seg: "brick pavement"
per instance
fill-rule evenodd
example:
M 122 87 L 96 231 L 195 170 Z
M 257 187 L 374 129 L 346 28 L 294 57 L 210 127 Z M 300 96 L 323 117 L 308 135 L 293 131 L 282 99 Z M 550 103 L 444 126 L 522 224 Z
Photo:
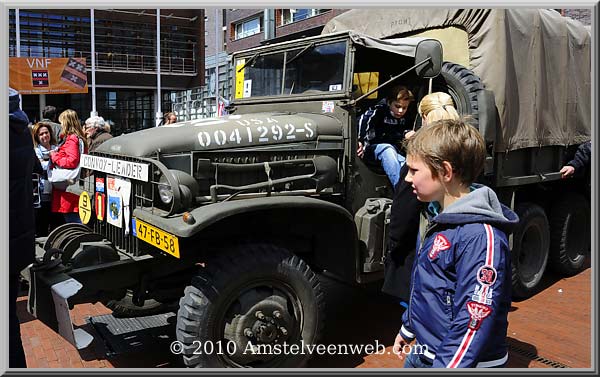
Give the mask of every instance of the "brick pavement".
M 510 352 L 508 367 L 516 368 L 548 368 L 558 366 L 551 361 L 575 368 L 591 368 L 591 268 L 570 278 L 560 278 L 550 275 L 544 279 L 545 289 L 530 299 L 513 303 L 509 317 L 508 342 L 518 348 L 519 352 Z M 373 295 L 373 292 L 332 294 L 339 302 L 333 302 L 334 311 L 328 314 L 328 325 L 321 344 L 372 344 L 376 338 L 391 355 L 346 355 L 313 357 L 308 366 L 314 368 L 399 368 L 401 363 L 390 353 L 399 320 L 398 306 L 383 295 Z M 26 309 L 26 296 L 19 298 L 17 305 L 28 368 L 88 368 L 180 367 L 181 363 L 176 356 L 168 355 L 168 350 L 150 348 L 122 355 L 109 355 L 107 347 L 101 337 L 97 336 L 88 348 L 79 352 L 70 344 L 28 313 Z M 101 304 L 76 305 L 71 313 L 75 324 L 96 336 L 94 328 L 85 321 L 87 317 L 111 313 Z

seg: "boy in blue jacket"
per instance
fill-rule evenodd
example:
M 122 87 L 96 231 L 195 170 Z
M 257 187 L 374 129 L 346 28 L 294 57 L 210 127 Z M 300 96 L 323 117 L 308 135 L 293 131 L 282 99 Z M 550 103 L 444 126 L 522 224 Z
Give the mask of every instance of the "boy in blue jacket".
M 475 128 L 460 121 L 442 120 L 420 130 L 406 142 L 408 173 L 405 179 L 411 184 L 418 200 L 429 203 L 421 222 L 415 262 L 413 266 L 409 307 L 403 315 L 403 324 L 395 342 L 394 350 L 402 360 L 406 354 L 405 367 L 455 368 L 460 367 L 503 367 L 508 359 L 506 338 L 508 313 L 511 303 L 511 262 L 507 236 L 518 222 L 518 215 L 499 202 L 495 193 L 488 187 L 472 183 L 483 170 L 485 155 L 484 140 Z

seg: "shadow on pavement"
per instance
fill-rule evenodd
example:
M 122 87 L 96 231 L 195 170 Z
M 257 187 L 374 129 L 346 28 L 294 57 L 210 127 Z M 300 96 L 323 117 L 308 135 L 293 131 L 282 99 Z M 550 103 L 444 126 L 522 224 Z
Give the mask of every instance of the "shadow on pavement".
M 371 284 L 364 288 L 346 285 L 327 278 L 322 278 L 326 293 L 326 323 L 324 332 L 319 343 L 326 346 L 330 344 L 339 345 L 376 345 L 376 342 L 386 347 L 392 346 L 396 335 L 400 327 L 403 309 L 395 299 L 382 293 L 380 284 Z M 347 354 L 327 355 L 314 355 L 306 367 L 313 368 L 354 368 L 364 362 L 365 353 L 352 353 Z
M 507 337 L 507 342 L 509 346 L 509 358 L 507 364 L 507 368 L 529 368 L 530 363 L 538 357 L 537 352 L 538 354 L 537 348 L 531 344 L 523 342 L 511 337 Z
M 531 298 L 550 287 L 559 281 L 569 277 L 570 276 L 565 276 L 559 273 L 554 271 L 549 267 L 547 267 L 541 280 L 532 296 L 528 298 L 513 298 L 513 302 L 521 302 Z M 590 267 L 590 258 L 588 258 L 585 267 L 580 272 L 574 275 L 581 274 Z
M 27 307 L 28 302 L 27 300 L 27 296 L 23 297 L 25 298 L 21 297 L 19 298 L 16 304 L 16 309 L 20 324 L 24 324 L 33 321 L 38 320 L 28 312 Z

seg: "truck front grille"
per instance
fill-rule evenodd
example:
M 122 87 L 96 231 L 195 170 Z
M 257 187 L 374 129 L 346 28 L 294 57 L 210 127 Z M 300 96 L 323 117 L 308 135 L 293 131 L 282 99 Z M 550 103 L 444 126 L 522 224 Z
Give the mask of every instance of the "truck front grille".
M 130 208 L 128 226 L 128 233 L 126 234 L 125 219 L 123 215 L 122 229 L 105 221 L 109 217 L 108 195 L 106 195 L 105 212 L 105 216 L 103 221 L 95 219 L 93 226 L 94 232 L 100 234 L 113 243 L 115 247 L 124 252 L 133 256 L 138 256 L 144 253 L 148 248 L 133 235 L 134 230 L 131 221 L 135 209 L 140 208 L 155 213 L 164 213 L 165 211 L 155 206 L 156 187 L 157 183 L 152 179 L 161 175 L 156 173 L 158 169 L 154 164 L 150 164 L 149 173 L 149 182 L 144 182 L 130 179 L 131 185 L 131 195 L 129 203 Z M 81 179 L 83 187 L 90 195 L 93 202 L 95 199 L 95 186 L 97 178 L 103 178 L 105 190 L 105 195 L 108 191 L 107 178 L 108 174 L 103 172 L 95 171 L 91 171 L 89 177 Z M 116 156 L 99 153 L 94 153 L 103 157 L 141 163 L 148 163 L 148 161 L 144 161 L 134 158 L 122 156 Z

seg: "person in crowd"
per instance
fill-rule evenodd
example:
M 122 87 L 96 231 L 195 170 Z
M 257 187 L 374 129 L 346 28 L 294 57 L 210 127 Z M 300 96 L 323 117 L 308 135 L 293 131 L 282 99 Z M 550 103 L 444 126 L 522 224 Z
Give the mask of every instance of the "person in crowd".
M 35 209 L 36 236 L 40 237 L 47 236 L 49 232 L 58 226 L 64 223 L 64 219 L 57 214 L 51 212 L 52 184 L 48 180 L 48 170 L 50 163 L 50 151 L 57 150 L 57 145 L 51 125 L 45 122 L 37 122 L 33 129 L 33 140 L 35 153 L 41 165 L 43 171 L 40 175 L 39 183 L 40 207 Z
M 42 118 L 41 122 L 49 123 L 51 126 L 54 134 L 54 138 L 57 142 L 61 142 L 61 125 L 57 121 L 57 111 L 56 107 L 48 105 L 50 106 L 45 106 L 42 112 Z
M 173 112 L 169 112 L 165 114 L 163 124 L 167 125 L 168 124 L 172 124 L 177 122 L 177 115 Z
M 16 304 L 19 288 L 19 276 L 22 269 L 34 262 L 35 254 L 35 227 L 33 203 L 33 185 L 32 174 L 37 160 L 34 153 L 31 135 L 28 129 L 29 118 L 20 108 L 20 101 L 18 92 L 9 87 L 9 223 L 9 362 L 9 368 L 26 368 L 26 361 L 21 339 L 20 328 Z
M 53 165 L 68 169 L 76 169 L 80 162 L 80 150 L 79 143 L 82 142 L 84 147 L 84 153 L 87 153 L 87 142 L 77 114 L 73 109 L 67 109 L 60 114 L 59 119 L 61 126 L 61 132 L 64 137 L 64 143 L 56 150 L 50 152 L 50 159 Z M 76 194 L 54 187 L 52 193 L 52 212 L 63 213 L 66 223 L 81 223 L 78 213 L 78 202 L 79 198 Z
M 591 141 L 588 141 L 579 145 L 573 159 L 569 161 L 566 165 L 561 168 L 560 172 L 562 178 L 567 178 L 573 176 L 580 175 L 584 175 L 585 171 L 590 167 L 591 159 Z
M 413 93 L 404 86 L 394 86 L 387 97 L 365 112 L 359 119 L 359 139 L 357 155 L 369 161 L 379 161 L 394 188 L 399 180 L 399 174 L 405 158 L 401 153 L 401 144 L 407 133 L 413 128 L 407 115 L 410 105 L 414 100 Z
M 98 146 L 107 140 L 111 139 L 112 135 L 106 131 L 107 124 L 103 118 L 99 116 L 92 116 L 85 121 L 85 132 L 87 136 L 89 148 L 89 152 L 92 152 L 96 150 Z
M 111 134 L 111 130 L 114 125 L 114 122 L 110 120 L 106 120 L 105 122 L 104 131 L 110 134 Z
M 383 292 L 400 299 L 400 304 L 406 308 L 408 304 L 411 269 L 415 255 L 414 247 L 418 229 L 419 216 L 421 205 L 413 192 L 412 186 L 404 180 L 408 172 L 408 168 L 405 164 L 400 171 L 400 179 L 394 191 L 390 219 L 390 226 L 389 237 L 387 241 L 384 275 L 384 283 L 382 287 Z M 423 97 L 418 106 L 418 113 L 421 118 L 421 127 L 426 126 L 429 122 L 446 119 L 459 120 L 459 115 L 454 106 L 452 98 L 447 93 L 439 92 L 434 92 Z M 416 131 L 410 130 L 405 135 L 408 139 L 414 135 Z
M 406 356 L 404 367 L 415 368 L 504 367 L 508 358 L 506 336 L 511 298 L 511 262 L 508 236 L 518 224 L 518 216 L 499 201 L 492 189 L 473 182 L 483 169 L 486 153 L 484 139 L 476 128 L 459 120 L 440 120 L 423 127 L 405 143 L 409 171 L 405 179 L 413 188 L 419 201 L 428 204 L 423 212 L 419 231 L 417 259 L 414 264 L 409 305 L 402 318 L 402 326 L 395 340 L 394 350 L 402 360 L 405 356 L 403 352 L 415 338 L 420 347 L 412 347 Z

